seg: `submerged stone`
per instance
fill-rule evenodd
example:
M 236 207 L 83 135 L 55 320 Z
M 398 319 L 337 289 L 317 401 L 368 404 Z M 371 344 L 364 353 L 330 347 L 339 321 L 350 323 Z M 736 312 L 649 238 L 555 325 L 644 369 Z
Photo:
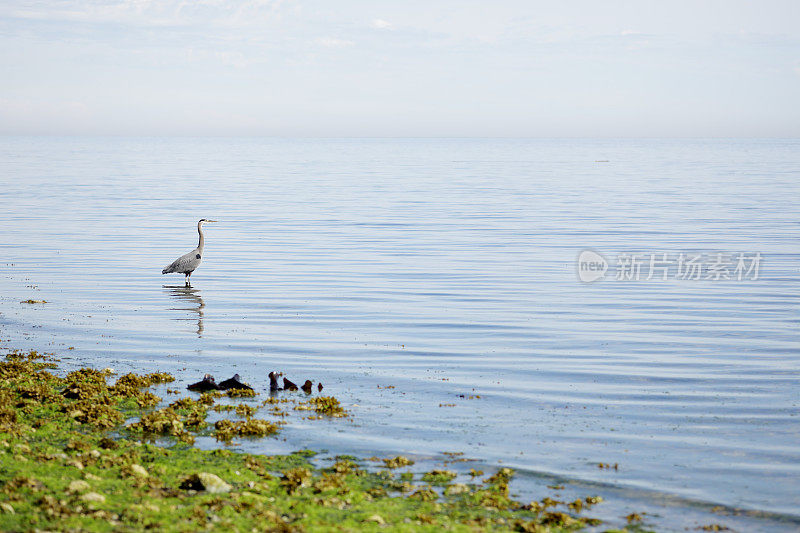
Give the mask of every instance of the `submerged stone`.
M 269 373 L 270 385 L 270 391 L 276 391 L 281 390 L 278 383 L 278 374 L 273 371 Z
M 219 390 L 220 388 L 215 381 L 215 379 L 211 374 L 206 374 L 201 381 L 191 384 L 186 388 L 189 390 L 199 392 L 205 392 L 213 390 Z
M 469 491 L 469 487 L 465 484 L 460 483 L 456 483 L 448 486 L 445 490 L 445 495 L 456 495 L 465 493 Z
M 228 379 L 223 381 L 218 384 L 218 388 L 221 390 L 237 389 L 244 390 L 254 390 L 250 386 L 242 382 L 239 374 L 238 373 Z

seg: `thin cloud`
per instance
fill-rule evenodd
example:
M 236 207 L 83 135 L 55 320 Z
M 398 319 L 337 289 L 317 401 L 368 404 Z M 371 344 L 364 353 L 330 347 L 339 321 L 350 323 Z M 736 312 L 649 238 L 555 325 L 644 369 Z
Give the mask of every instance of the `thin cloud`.
M 343 48 L 352 46 L 356 43 L 354 41 L 334 38 L 321 38 L 314 41 L 318 45 L 328 48 Z
M 12 0 L 0 7 L 0 16 L 9 16 L 22 19 L 103 23 L 113 22 L 121 24 L 151 26 L 187 26 L 200 24 L 219 25 L 251 25 L 275 17 L 284 4 L 284 0 L 199 0 L 192 2 L 184 0 L 113 0 L 105 2 L 97 2 L 86 0 L 41 2 L 32 4 L 18 0 Z
M 388 29 L 392 27 L 391 23 L 385 20 L 381 19 L 375 19 L 371 22 L 371 26 L 376 29 Z

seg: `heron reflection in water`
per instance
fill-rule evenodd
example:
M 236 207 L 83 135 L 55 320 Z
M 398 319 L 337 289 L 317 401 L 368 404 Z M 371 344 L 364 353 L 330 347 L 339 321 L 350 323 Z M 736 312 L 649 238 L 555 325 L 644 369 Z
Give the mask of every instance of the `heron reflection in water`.
M 196 289 L 190 286 L 175 286 L 163 285 L 164 289 L 169 292 L 170 296 L 180 302 L 181 306 L 188 303 L 189 307 L 176 307 L 171 309 L 175 310 L 188 311 L 196 313 L 197 325 L 197 329 L 196 333 L 198 337 L 202 337 L 204 327 L 203 322 L 205 305 L 199 289 Z M 194 320 L 194 316 L 190 315 L 185 318 L 178 318 L 175 320 Z

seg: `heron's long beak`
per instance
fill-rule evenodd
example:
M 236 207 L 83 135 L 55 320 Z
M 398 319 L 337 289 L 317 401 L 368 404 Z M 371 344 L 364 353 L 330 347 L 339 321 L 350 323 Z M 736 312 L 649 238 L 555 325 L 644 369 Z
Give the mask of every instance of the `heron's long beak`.
M 216 220 L 206 220 L 206 222 L 219 222 Z

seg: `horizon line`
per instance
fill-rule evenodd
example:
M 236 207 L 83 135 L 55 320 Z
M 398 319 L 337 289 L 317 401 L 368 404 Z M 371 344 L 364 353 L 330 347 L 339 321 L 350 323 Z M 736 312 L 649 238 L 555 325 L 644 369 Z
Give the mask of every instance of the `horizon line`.
M 661 136 L 657 135 L 649 136 L 593 136 L 579 135 L 573 136 L 509 135 L 353 135 L 330 136 L 326 135 L 281 135 L 259 134 L 149 134 L 68 133 L 64 134 L 50 133 L 0 133 L 0 138 L 159 138 L 208 139 L 237 139 L 314 140 L 366 140 L 370 139 L 381 140 L 417 139 L 422 140 L 447 140 L 466 139 L 509 140 L 800 140 L 800 136 L 744 136 L 740 135 L 722 136 L 685 136 L 671 135 Z

